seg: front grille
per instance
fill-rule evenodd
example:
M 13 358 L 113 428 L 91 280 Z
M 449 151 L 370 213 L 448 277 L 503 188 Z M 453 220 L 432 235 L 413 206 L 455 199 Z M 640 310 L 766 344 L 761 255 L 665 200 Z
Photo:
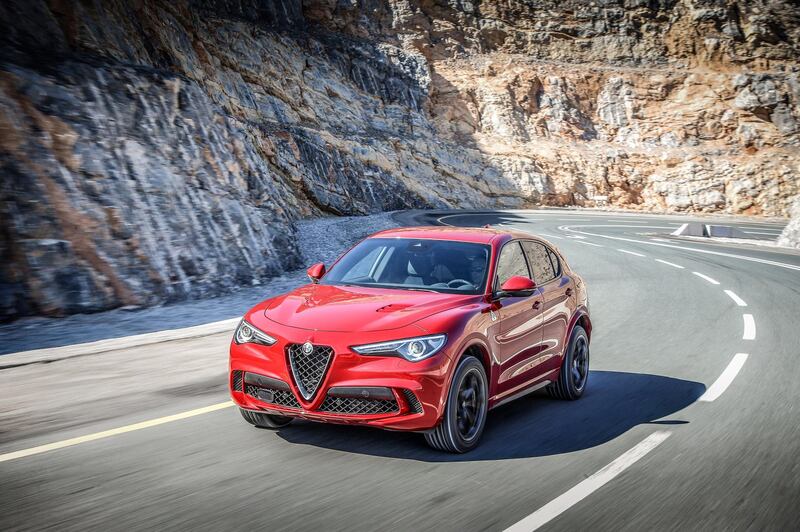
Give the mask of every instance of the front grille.
M 242 392 L 242 385 L 243 371 L 239 370 L 234 370 L 232 373 L 232 387 L 234 391 Z
M 297 386 L 304 399 L 311 400 L 314 396 L 323 380 L 333 355 L 333 349 L 328 346 L 315 346 L 308 344 L 291 344 L 287 346 L 287 350 L 291 371 Z M 311 346 L 310 352 L 306 352 L 308 347 L 304 350 L 304 346 Z
M 422 413 L 422 406 L 419 400 L 415 394 L 411 390 L 405 389 L 401 389 L 404 397 L 410 408 L 413 413 Z
M 331 413 L 360 415 L 381 414 L 397 412 L 399 409 L 397 402 L 393 399 L 388 400 L 376 399 L 369 399 L 349 397 L 341 397 L 327 396 L 320 407 L 320 411 Z
M 293 408 L 300 408 L 300 405 L 291 391 L 272 388 L 262 388 L 248 384 L 246 386 L 246 394 L 265 402 L 281 406 Z M 270 393 L 273 397 L 269 397 Z

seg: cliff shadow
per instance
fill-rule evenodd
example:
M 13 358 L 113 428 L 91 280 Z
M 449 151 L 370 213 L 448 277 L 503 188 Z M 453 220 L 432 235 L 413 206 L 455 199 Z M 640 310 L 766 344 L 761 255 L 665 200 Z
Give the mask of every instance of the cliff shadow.
M 421 434 L 381 431 L 368 428 L 298 422 L 278 432 L 278 436 L 289 442 L 353 453 L 430 462 L 463 462 L 551 456 L 583 450 L 601 445 L 618 437 L 638 425 L 650 423 L 663 424 L 681 424 L 689 422 L 679 419 L 665 419 L 695 402 L 706 390 L 702 383 L 649 374 L 608 371 L 591 371 L 586 394 L 579 401 L 558 401 L 538 392 L 490 411 L 480 445 L 470 453 L 457 455 L 438 452 L 428 448 Z
M 482 227 L 486 225 L 493 225 L 522 223 L 531 224 L 530 219 L 515 213 L 501 210 L 468 210 L 464 209 L 454 210 L 440 210 L 417 210 L 401 211 L 394 214 L 393 218 L 399 224 L 407 226 L 419 226 L 448 225 L 460 227 Z

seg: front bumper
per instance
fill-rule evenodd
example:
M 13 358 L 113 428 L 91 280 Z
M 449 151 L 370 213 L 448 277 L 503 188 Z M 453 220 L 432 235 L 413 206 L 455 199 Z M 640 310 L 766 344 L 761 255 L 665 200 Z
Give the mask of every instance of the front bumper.
M 350 346 L 388 340 L 385 332 L 360 334 L 356 337 L 351 333 L 313 331 L 288 327 L 268 321 L 254 324 L 279 341 L 271 346 L 230 343 L 229 385 L 233 401 L 243 409 L 331 423 L 368 425 L 387 429 L 414 431 L 429 430 L 437 425 L 444 408 L 451 364 L 447 346 L 431 358 L 418 362 L 410 362 L 399 357 L 359 355 L 351 350 Z M 333 355 L 315 394 L 307 401 L 300 392 L 289 362 L 288 345 L 306 343 L 333 348 Z M 392 331 L 394 338 L 419 336 L 425 332 L 413 326 Z

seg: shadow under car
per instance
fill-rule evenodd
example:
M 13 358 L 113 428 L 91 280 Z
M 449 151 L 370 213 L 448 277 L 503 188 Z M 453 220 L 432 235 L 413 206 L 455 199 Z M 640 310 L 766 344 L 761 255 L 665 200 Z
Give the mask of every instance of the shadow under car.
M 429 450 L 420 434 L 377 430 L 366 427 L 347 426 L 299 421 L 277 432 L 278 436 L 289 442 L 360 454 L 436 462 L 494 460 L 556 455 L 594 447 L 614 439 L 634 427 L 643 423 L 682 424 L 682 420 L 662 420 L 695 402 L 705 391 L 705 384 L 658 375 L 609 371 L 590 371 L 587 393 L 578 401 L 558 401 L 538 392 L 492 410 L 489 415 L 481 443 L 475 450 L 463 455 L 452 455 Z

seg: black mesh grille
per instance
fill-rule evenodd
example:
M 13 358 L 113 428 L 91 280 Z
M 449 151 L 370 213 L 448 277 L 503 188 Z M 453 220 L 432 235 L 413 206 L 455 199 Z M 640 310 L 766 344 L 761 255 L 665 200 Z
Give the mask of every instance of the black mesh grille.
M 262 388 L 248 384 L 246 387 L 246 394 L 265 402 L 281 406 L 296 408 L 300 408 L 300 405 L 291 391 L 268 388 Z M 271 394 L 271 401 L 269 395 Z
M 411 390 L 405 389 L 401 389 L 404 397 L 410 408 L 413 413 L 422 413 L 422 406 L 419 400 L 415 394 Z
M 240 370 L 234 370 L 232 373 L 232 387 L 234 391 L 242 392 L 242 382 L 243 372 Z
M 309 344 L 290 344 L 287 349 L 291 370 L 296 384 L 304 399 L 309 400 L 313 398 L 324 377 L 333 354 L 333 349 L 328 346 L 312 346 L 311 351 L 307 354 L 302 347 Z
M 318 410 L 325 412 L 344 414 L 366 415 L 371 414 L 393 413 L 399 410 L 397 402 L 393 399 L 389 400 L 371 399 L 327 396 Z

